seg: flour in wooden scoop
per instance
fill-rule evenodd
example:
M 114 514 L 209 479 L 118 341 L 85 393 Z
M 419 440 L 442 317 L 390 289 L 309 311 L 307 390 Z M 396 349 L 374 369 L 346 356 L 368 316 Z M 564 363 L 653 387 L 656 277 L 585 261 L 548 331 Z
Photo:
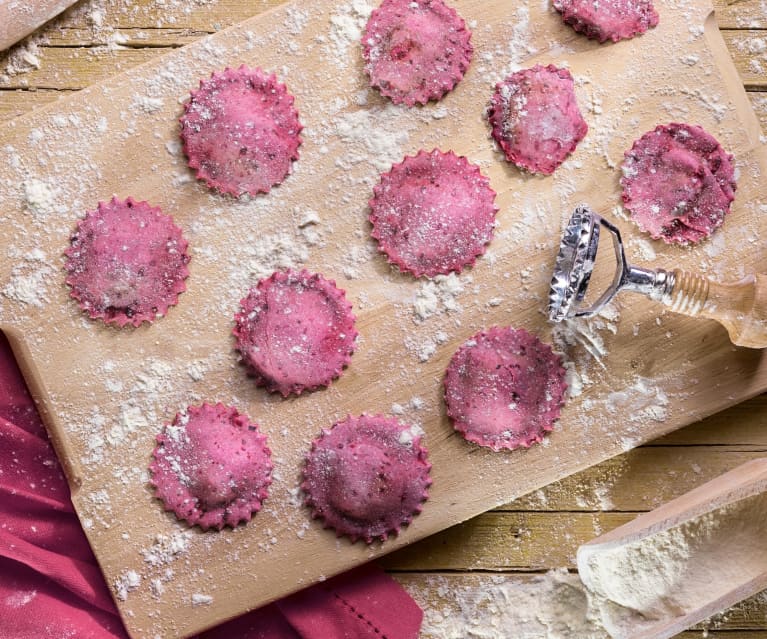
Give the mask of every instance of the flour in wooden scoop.
M 760 494 L 732 503 L 631 543 L 596 552 L 579 560 L 580 574 L 592 597 L 606 629 L 616 638 L 631 637 L 638 631 L 664 620 L 689 614 L 727 594 L 735 584 L 743 584 L 767 572 L 767 545 L 763 544 L 767 533 L 767 495 Z

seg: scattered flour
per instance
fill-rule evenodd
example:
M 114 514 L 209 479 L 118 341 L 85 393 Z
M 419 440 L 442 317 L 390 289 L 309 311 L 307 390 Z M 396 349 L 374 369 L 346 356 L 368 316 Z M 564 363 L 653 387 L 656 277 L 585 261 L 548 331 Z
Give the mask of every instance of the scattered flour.
M 30 178 L 23 183 L 25 205 L 27 210 L 38 220 L 43 220 L 51 214 L 56 211 L 58 191 L 47 182 L 36 178 Z
M 647 240 L 643 238 L 634 238 L 629 241 L 628 245 L 638 256 L 641 261 L 650 262 L 656 259 L 657 255 L 653 245 Z
M 373 3 L 362 0 L 353 0 L 347 4 L 340 6 L 338 11 L 330 16 L 330 23 L 329 42 L 326 48 L 337 67 L 346 68 L 351 54 L 350 49 L 356 48 L 361 39 L 362 33 L 373 9 Z
M 183 532 L 175 532 L 170 535 L 159 534 L 155 537 L 154 542 L 149 548 L 142 549 L 141 552 L 145 562 L 151 567 L 163 566 L 172 562 L 188 552 L 190 543 L 191 534 L 185 531 Z
M 406 336 L 404 342 L 407 349 L 416 356 L 419 362 L 423 363 L 429 360 L 434 354 L 439 346 L 446 343 L 450 337 L 443 331 L 437 331 L 433 336 L 420 338 L 410 335 Z
M 286 10 L 287 18 L 284 24 L 288 30 L 293 35 L 297 35 L 301 34 L 306 26 L 309 22 L 310 16 L 308 12 L 302 10 L 297 7 L 291 7 Z
M 605 368 L 604 360 L 609 353 L 602 334 L 606 331 L 611 334 L 616 334 L 620 315 L 618 308 L 615 304 L 611 303 L 606 306 L 595 316 L 588 318 L 573 318 L 555 325 L 552 336 L 555 345 L 565 356 L 566 367 L 576 386 L 582 390 L 583 386 L 589 384 L 590 377 L 589 370 L 594 362 Z
M 424 608 L 424 618 L 420 636 L 425 639 L 609 639 L 609 636 L 599 623 L 589 606 L 587 595 L 577 575 L 569 574 L 566 569 L 559 569 L 531 577 L 517 575 L 485 577 L 470 586 L 450 577 L 438 576 L 429 578 L 425 592 L 413 587 L 408 587 L 409 592 Z M 433 605 L 433 594 L 436 590 L 440 598 L 439 606 Z
M 657 383 L 638 376 L 631 385 L 624 389 L 610 393 L 607 398 L 606 405 L 609 414 L 621 414 L 629 416 L 630 421 L 643 423 L 650 421 L 662 422 L 667 420 L 669 400 L 667 395 Z
M 533 55 L 537 52 L 537 48 L 532 44 L 532 38 L 534 30 L 531 28 L 530 13 L 529 7 L 523 2 L 517 7 L 514 20 L 510 23 L 511 27 L 510 37 L 508 43 L 508 53 L 510 57 L 510 66 L 506 69 L 506 76 L 520 69 L 525 59 Z
M 36 590 L 24 591 L 26 590 L 20 590 L 9 595 L 4 599 L 4 603 L 7 607 L 18 609 L 30 603 L 38 594 Z
M 369 261 L 376 251 L 375 247 L 372 243 L 368 242 L 363 245 L 353 245 L 347 250 L 342 268 L 343 275 L 348 279 L 356 279 L 362 276 L 360 268 Z
M 234 279 L 259 280 L 269 277 L 275 270 L 294 269 L 300 268 L 308 259 L 310 245 L 306 238 L 306 234 L 299 229 L 293 232 L 281 231 L 274 234 L 263 236 L 250 243 L 246 244 L 243 250 L 245 255 L 231 256 L 232 266 L 240 275 Z
M 340 168 L 348 169 L 361 163 L 367 163 L 380 172 L 389 170 L 392 164 L 402 161 L 405 149 L 408 143 L 410 131 L 416 126 L 415 121 L 395 105 L 388 103 L 384 106 L 353 111 L 339 115 L 332 124 L 337 135 L 348 148 L 340 155 L 336 161 Z
M 162 99 L 158 97 L 152 97 L 144 95 L 135 95 L 130 108 L 149 114 L 156 113 L 163 109 L 164 103 Z
M 424 281 L 416 292 L 413 306 L 415 321 L 419 323 L 435 315 L 460 311 L 461 307 L 458 302 L 458 297 L 464 290 L 464 284 L 454 272 L 447 275 L 438 275 L 431 279 Z M 464 282 L 471 283 L 471 278 L 467 277 Z
M 209 595 L 199 593 L 195 593 L 191 595 L 190 599 L 193 606 L 210 605 L 213 601 L 213 597 Z
M 23 74 L 33 71 L 40 68 L 42 52 L 40 46 L 45 42 L 45 38 L 39 34 L 34 34 L 10 49 L 0 57 L 0 86 L 10 83 L 11 78 Z
M 419 426 L 414 424 L 407 429 L 401 432 L 398 440 L 401 445 L 409 447 L 412 447 L 413 440 L 420 437 L 423 437 L 425 434 L 424 430 Z
M 141 585 L 141 577 L 135 570 L 128 570 L 121 574 L 119 578 L 115 581 L 114 586 L 117 598 L 122 601 L 126 600 L 129 592 L 136 590 Z
M 14 256 L 21 261 L 12 268 L 9 281 L 0 291 L 8 299 L 35 307 L 42 307 L 48 299 L 48 288 L 54 274 L 54 269 L 48 264 L 46 255 L 41 249 L 34 249 L 26 255 Z

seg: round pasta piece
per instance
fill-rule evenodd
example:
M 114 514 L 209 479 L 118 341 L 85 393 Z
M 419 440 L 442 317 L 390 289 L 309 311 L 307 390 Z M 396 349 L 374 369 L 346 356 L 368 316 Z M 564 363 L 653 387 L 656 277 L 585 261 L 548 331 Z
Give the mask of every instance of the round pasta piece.
M 79 222 L 65 253 L 66 282 L 71 288 L 71 294 L 90 317 L 122 327 L 128 324 L 136 326 L 163 316 L 169 307 L 177 303 L 179 294 L 185 290 L 185 280 L 189 275 L 187 250 L 188 244 L 170 216 L 164 215 L 159 208 L 142 201 L 137 202 L 130 197 L 123 201 L 114 197 L 109 203 L 99 202 L 96 210 L 87 212 L 85 218 Z
M 157 444 L 149 470 L 157 498 L 163 502 L 166 510 L 174 512 L 178 518 L 205 530 L 212 529 L 220 530 L 227 525 L 233 527 L 250 520 L 253 514 L 261 509 L 262 503 L 268 496 L 272 470 L 271 453 L 266 444 L 266 437 L 258 431 L 258 426 L 234 408 L 220 404 L 212 405 L 205 403 L 200 406 L 191 406 L 174 418 L 157 438 Z
M 338 536 L 348 535 L 352 542 L 362 539 L 368 544 L 377 539 L 383 541 L 409 523 L 413 516 L 421 512 L 431 481 L 426 449 L 421 444 L 421 431 L 416 427 L 405 425 L 392 418 L 364 415 L 357 417 L 348 417 L 322 433 L 313 443 L 306 460 L 302 488 L 306 494 L 306 503 L 312 510 L 312 517 L 323 519 L 325 527 L 334 528 Z
M 493 327 L 477 334 L 461 346 L 452 358 L 445 376 L 445 397 L 448 416 L 453 420 L 454 426 L 467 440 L 494 450 L 524 448 L 542 440 L 545 433 L 551 431 L 563 405 L 566 388 L 565 373 L 560 357 L 536 337 L 523 329 Z
M 575 96 L 573 79 L 569 71 L 553 66 L 536 66 L 513 73 L 497 85 L 488 110 L 488 119 L 492 129 L 492 136 L 502 149 L 508 161 L 527 171 L 549 175 L 572 153 L 588 131 L 588 127 L 580 112 Z
M 422 150 L 415 156 L 409 156 L 382 176 L 369 203 L 371 211 L 369 217 L 373 226 L 372 235 L 379 243 L 379 249 L 387 255 L 389 262 L 418 277 L 459 272 L 466 266 L 472 265 L 492 239 L 497 209 L 494 202 L 495 194 L 486 177 L 481 174 L 479 168 L 451 152 L 445 153 L 434 149 L 430 154 Z
M 394 103 L 410 106 L 440 99 L 457 85 L 469 66 L 472 55 L 471 34 L 461 17 L 441 0 L 383 0 L 379 8 L 373 11 L 363 33 L 362 42 L 365 65 L 371 84 Z
M 553 0 L 553 6 L 562 16 L 564 23 L 570 25 L 574 30 L 602 43 L 609 39 L 614 42 L 635 37 L 644 33 L 650 28 L 657 26 L 659 19 L 658 13 L 654 8 L 651 0 L 588 0 Z
M 200 90 L 191 92 L 191 98 L 185 105 L 185 114 L 180 118 L 183 146 L 190 167 L 196 170 L 197 178 L 205 181 L 208 187 L 237 197 L 246 194 L 268 193 L 272 187 L 282 182 L 291 171 L 293 161 L 298 160 L 298 148 L 301 143 L 300 133 L 302 129 L 294 103 L 294 98 L 273 74 L 268 75 L 258 68 L 250 69 L 244 65 L 236 70 L 228 68 L 221 72 L 214 72 L 209 79 L 200 81 Z
M 298 271 L 277 271 L 268 278 L 260 281 L 241 302 L 241 311 L 236 314 L 234 332 L 237 347 L 243 360 L 259 385 L 286 396 L 329 385 L 348 364 L 354 350 L 357 333 L 354 326 L 355 319 L 343 290 L 337 288 L 333 281 L 305 270 Z
M 672 123 L 659 126 L 644 135 L 626 152 L 622 168 L 622 199 L 632 218 L 642 230 L 647 232 L 655 239 L 662 239 L 668 243 L 684 244 L 695 243 L 710 236 L 715 229 L 721 226 L 733 200 L 736 187 L 734 173 L 733 156 L 724 151 L 716 139 L 699 126 Z

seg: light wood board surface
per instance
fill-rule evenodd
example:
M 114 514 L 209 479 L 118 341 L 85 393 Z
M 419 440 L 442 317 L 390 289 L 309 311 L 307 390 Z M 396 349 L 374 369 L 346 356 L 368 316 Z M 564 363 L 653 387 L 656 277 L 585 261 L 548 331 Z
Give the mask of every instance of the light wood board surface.
M 419 327 L 411 322 L 412 297 L 418 285 L 393 274 L 374 255 L 359 265 L 360 277 L 345 281 L 341 272 L 350 264 L 339 249 L 332 253 L 343 232 L 359 243 L 355 230 L 365 232 L 364 205 L 379 168 L 363 158 L 348 173 L 353 175 L 355 167 L 359 173 L 351 178 L 348 202 L 339 207 L 354 221 L 350 228 L 340 227 L 332 207 L 313 205 L 320 214 L 321 228 L 333 225 L 335 231 L 322 250 L 311 249 L 307 265 L 336 275 L 354 300 L 360 301 L 360 292 L 366 291 L 371 307 L 357 309 L 363 328 L 367 316 L 370 328 L 360 331 L 371 338 L 362 342 L 349 373 L 334 388 L 297 407 L 289 402 L 287 407 L 250 387 L 245 379 L 239 379 L 231 345 L 227 340 L 231 310 L 221 301 L 214 347 L 211 344 L 194 344 L 204 356 L 189 355 L 180 347 L 173 352 L 173 341 L 167 338 L 197 328 L 190 318 L 200 314 L 199 304 L 206 298 L 201 292 L 195 302 L 192 287 L 195 276 L 202 290 L 203 285 L 214 287 L 213 276 L 203 271 L 205 253 L 195 253 L 190 290 L 166 318 L 147 331 L 137 331 L 129 337 L 105 330 L 81 320 L 75 307 L 66 299 L 66 290 L 55 279 L 57 260 L 74 222 L 93 201 L 104 198 L 103 190 L 134 195 L 127 185 L 141 183 L 146 198 L 163 204 L 188 230 L 198 215 L 204 221 L 213 219 L 209 227 L 221 223 L 221 215 L 213 209 L 225 208 L 229 216 L 240 214 L 240 222 L 250 214 L 263 214 L 258 205 L 227 205 L 227 202 L 208 196 L 202 188 L 180 180 L 181 184 L 167 184 L 167 177 L 140 175 L 147 161 L 138 157 L 136 171 L 113 166 L 116 153 L 123 159 L 138 155 L 136 147 L 150 148 L 152 158 L 170 164 L 170 174 L 183 176 L 183 161 L 162 148 L 173 139 L 173 128 L 166 125 L 178 115 L 179 103 L 165 104 L 155 113 L 149 113 L 157 103 L 140 100 L 134 105 L 134 96 L 142 97 L 153 87 L 146 85 L 147 69 L 135 73 L 140 82 L 124 93 L 133 108 L 110 108 L 98 103 L 99 117 L 116 117 L 122 128 L 108 132 L 112 147 L 93 152 L 93 158 L 84 158 L 93 148 L 68 148 L 87 176 L 92 160 L 106 175 L 99 176 L 99 184 L 80 175 L 77 184 L 77 202 L 54 214 L 55 228 L 44 228 L 28 217 L 21 218 L 38 232 L 37 243 L 50 256 L 52 269 L 44 278 L 53 280 L 47 291 L 48 299 L 40 309 L 30 305 L 13 307 L 10 301 L 3 299 L 3 323 L 13 325 L 8 332 L 17 337 L 23 332 L 28 353 L 42 373 L 51 402 L 47 405 L 57 414 L 59 425 L 66 419 L 68 436 L 80 458 L 89 456 L 88 444 L 94 431 L 92 408 L 98 406 L 103 414 L 113 405 L 116 416 L 127 407 L 123 404 L 132 388 L 137 399 L 139 413 L 130 404 L 128 416 L 156 417 L 158 421 L 129 436 L 127 450 L 113 451 L 109 441 L 101 450 L 117 478 L 110 471 L 108 489 L 116 488 L 116 493 L 105 496 L 94 487 L 104 478 L 90 475 L 102 462 L 82 465 L 86 470 L 84 487 L 74 497 L 82 518 L 91 523 L 90 536 L 98 551 L 100 541 L 113 558 L 106 565 L 108 576 L 119 576 L 132 567 L 143 574 L 148 571 L 139 551 L 151 544 L 157 531 L 166 533 L 181 529 L 169 518 L 157 512 L 141 476 L 135 476 L 148 456 L 155 427 L 191 397 L 220 398 L 222 391 L 249 408 L 252 415 L 266 425 L 280 420 L 276 415 L 283 412 L 305 415 L 308 404 L 317 404 L 311 424 L 302 424 L 298 433 L 289 433 L 282 446 L 278 444 L 281 430 L 273 425 L 269 427 L 275 448 L 285 450 L 283 484 L 272 493 L 273 510 L 268 509 L 251 527 L 220 536 L 230 548 L 234 543 L 259 550 L 252 553 L 259 566 L 253 589 L 248 595 L 257 597 L 258 583 L 269 574 L 269 560 L 279 562 L 282 571 L 293 558 L 287 546 L 306 520 L 305 511 L 283 512 L 290 488 L 294 487 L 300 458 L 326 416 L 341 414 L 357 405 L 348 397 L 349 390 L 362 383 L 367 390 L 371 379 L 382 379 L 376 358 L 383 352 L 394 351 L 412 371 L 420 366 L 412 350 L 403 345 L 403 333 L 430 338 L 438 329 L 449 333 L 450 340 L 419 371 L 415 370 L 420 396 L 426 400 L 424 410 L 406 414 L 425 426 L 435 468 L 435 489 L 426 511 L 397 543 L 374 549 L 338 547 L 327 534 L 312 527 L 300 541 L 292 540 L 304 558 L 310 545 L 312 558 L 319 552 L 316 544 L 331 550 L 322 559 L 330 561 L 332 568 L 323 574 L 379 554 L 761 390 L 757 356 L 754 353 L 731 351 L 719 329 L 708 324 L 690 327 L 691 335 L 678 335 L 686 324 L 663 315 L 663 329 L 652 329 L 647 335 L 640 329 L 638 337 L 633 336 L 633 326 L 651 327 L 656 315 L 648 309 L 645 315 L 637 315 L 625 304 L 619 321 L 614 323 L 618 335 L 613 336 L 608 328 L 600 332 L 608 343 L 607 371 L 583 358 L 583 353 L 572 353 L 596 380 L 571 402 L 563 417 L 560 432 L 553 434 L 549 446 L 528 453 L 514 453 L 502 458 L 504 477 L 502 483 L 487 478 L 496 472 L 499 457 L 474 450 L 453 437 L 447 423 L 429 414 L 440 414 L 437 386 L 445 363 L 458 343 L 483 326 L 507 321 L 541 331 L 547 330 L 534 297 L 544 292 L 565 204 L 571 199 L 592 192 L 601 194 L 591 202 L 598 206 L 617 201 L 616 170 L 605 167 L 605 156 L 616 162 L 635 136 L 662 121 L 668 121 L 676 108 L 698 116 L 697 119 L 738 156 L 741 165 L 740 199 L 722 234 L 725 246 L 711 249 L 705 254 L 656 247 L 658 264 L 674 263 L 719 268 L 725 276 L 740 272 L 734 260 L 741 258 L 745 269 L 758 259 L 758 250 L 741 241 L 758 233 L 748 205 L 757 194 L 748 195 L 748 175 L 744 179 L 743 167 L 755 166 L 745 152 L 756 144 L 754 121 L 744 100 L 735 92 L 738 85 L 731 76 L 729 86 L 723 87 L 711 57 L 706 53 L 706 36 L 687 33 L 687 23 L 675 27 L 686 34 L 675 39 L 697 48 L 692 53 L 701 57 L 691 70 L 679 63 L 663 44 L 676 37 L 668 24 L 680 21 L 666 19 L 667 31 L 657 30 L 636 43 L 650 43 L 667 59 L 669 69 L 656 69 L 653 76 L 660 84 L 651 90 L 663 118 L 644 104 L 619 115 L 623 124 L 636 117 L 624 130 L 613 123 L 619 98 L 631 98 L 638 90 L 627 81 L 634 80 L 639 67 L 636 52 L 624 52 L 622 67 L 618 47 L 609 48 L 625 75 L 620 77 L 627 88 L 620 95 L 611 95 L 615 72 L 595 63 L 605 57 L 592 43 L 583 43 L 555 21 L 553 17 L 530 5 L 534 37 L 529 43 L 542 52 L 549 41 L 564 42 L 567 49 L 539 58 L 546 61 L 570 60 L 576 78 L 581 79 L 578 96 L 593 108 L 586 112 L 593 134 L 608 138 L 606 155 L 597 144 L 585 147 L 549 182 L 522 178 L 514 170 L 506 169 L 493 152 L 479 116 L 456 135 L 455 122 L 466 112 L 478 112 L 486 102 L 495 67 L 478 59 L 461 88 L 445 102 L 446 117 L 410 117 L 409 114 L 397 114 L 406 127 L 413 125 L 402 144 L 402 152 L 414 152 L 419 146 L 449 140 L 454 149 L 481 163 L 499 194 L 499 236 L 490 249 L 496 255 L 495 265 L 480 263 L 470 275 L 474 281 L 457 297 L 464 310 L 454 315 L 430 319 Z M 667 401 L 657 399 L 637 409 L 664 408 L 667 413 L 665 422 L 642 422 L 623 419 L 637 406 L 619 407 L 616 414 L 606 411 L 607 386 L 613 384 L 613 390 L 636 389 L 636 379 L 627 375 L 625 370 L 612 370 L 617 359 L 630 362 L 632 355 L 642 374 L 648 381 L 674 374 L 681 388 L 689 386 L 694 371 L 722 371 L 720 376 L 708 376 L 691 389 L 685 388 L 685 396 L 675 395 L 672 388 Z M 158 603 L 142 587 L 129 594 L 124 609 L 137 610 L 141 603 L 150 611 L 179 604 L 190 591 L 179 581 L 188 576 L 196 584 L 212 584 L 198 589 L 214 597 L 212 606 L 184 610 L 183 617 L 207 623 L 220 599 L 232 603 L 237 597 L 227 597 L 226 586 L 215 579 L 202 579 L 186 566 Z M 333 105 L 311 100 L 319 89 L 302 82 L 298 72 L 308 62 L 303 57 L 284 50 L 268 53 L 290 67 L 284 77 L 299 100 L 320 107 L 313 126 Z M 311 172 L 302 175 L 299 169 L 269 203 L 284 215 L 275 227 L 284 227 L 288 216 L 292 230 L 296 222 L 289 202 L 291 196 L 300 199 L 309 187 L 298 182 L 313 181 Z M 368 405 L 355 409 L 390 412 L 394 402 L 407 406 L 414 393 L 406 387 L 410 380 L 402 376 L 388 394 L 386 389 L 367 391 Z M 189 58 L 190 68 L 172 96 L 181 99 L 187 87 L 225 61 L 216 50 Z M 73 103 L 33 116 L 28 128 L 62 129 L 59 143 L 65 146 L 77 125 L 69 124 L 54 116 L 73 113 Z M 381 341 L 376 352 L 371 337 L 378 337 L 373 326 L 390 301 L 397 304 L 392 314 L 401 332 Z M 481 43 L 492 51 L 499 69 L 508 69 L 512 57 L 493 40 L 498 34 L 480 27 L 475 29 L 475 47 Z M 533 236 L 533 249 L 527 253 L 507 235 L 522 218 L 533 222 L 527 233 Z M 214 352 L 211 366 L 197 384 L 183 376 L 188 361 L 204 360 Z M 246 281 L 234 282 L 240 273 L 224 274 L 227 290 L 219 295 L 231 306 L 245 287 Z M 51 169 L 30 161 L 22 167 L 22 182 L 32 177 L 50 180 Z M 674 353 L 652 351 L 647 346 L 672 331 Z M 74 331 L 79 342 L 68 349 L 61 335 L 51 336 L 43 328 Z M 330 30 L 327 19 L 317 19 L 282 44 L 309 34 L 313 26 L 326 32 Z M 341 150 L 360 150 L 348 140 L 329 139 L 330 155 Z M 466 17 L 471 18 L 473 10 L 481 26 L 489 16 L 468 2 L 459 6 Z M 347 74 L 353 93 L 365 87 L 358 68 Z M 3 134 L 4 143 L 25 138 L 21 123 Z M 11 244 L 23 252 L 29 244 L 28 234 L 16 233 Z M 679 9 L 686 21 L 691 17 L 703 23 L 703 10 L 692 11 L 691 6 Z M 313 577 L 294 573 L 287 589 L 301 586 Z M 176 374 L 186 380 L 176 385 L 172 379 L 166 387 L 157 388 L 154 382 Z M 270 551 L 257 545 L 266 541 L 263 526 L 278 540 Z M 462 456 L 471 462 L 463 476 L 451 472 Z M 384 105 L 375 95 L 369 94 L 366 110 L 380 110 Z M 34 160 L 47 156 L 45 144 L 54 144 L 56 139 L 46 140 L 35 149 Z M 194 537 L 192 551 L 196 544 L 212 546 L 213 553 L 220 550 L 208 537 Z M 518 275 L 529 263 L 541 267 L 522 282 Z M 750 384 L 736 383 L 736 375 L 746 372 L 755 373 Z M 128 517 L 120 509 L 142 507 L 142 517 Z M 376 122 L 386 124 L 395 117 L 383 111 Z M 532 203 L 542 202 L 547 215 L 539 216 Z M 500 22 L 494 28 L 512 30 L 513 21 Z M 114 422 L 105 416 L 104 433 L 111 433 Z M 85 97 L 79 103 L 95 109 L 96 100 Z M 194 247 L 198 232 L 202 241 L 205 227 L 189 235 Z M 501 280 L 502 273 L 510 272 L 511 288 Z M 113 348 L 131 343 L 118 358 Z M 311 109 L 303 109 L 305 124 L 311 120 Z M 151 350 L 156 339 L 162 342 L 160 352 Z M 308 154 L 301 161 L 310 169 L 312 159 Z M 148 128 L 157 141 L 143 139 Z M 485 306 L 491 300 L 503 298 L 498 306 Z M 661 6 L 662 15 L 673 16 L 674 12 Z M 115 364 L 104 376 L 106 360 Z M 720 383 L 718 395 L 709 393 L 715 384 Z M 572 195 L 568 191 L 576 183 L 580 192 Z M 312 141 L 307 131 L 304 154 Z M 487 491 L 484 496 L 477 495 L 478 484 Z M 194 202 L 194 214 L 189 212 L 186 202 Z M 304 559 L 302 568 L 317 569 Z M 271 586 L 269 597 L 281 593 Z M 705 82 L 694 76 L 698 71 L 706 78 Z M 323 198 L 329 195 L 322 179 Z M 249 60 L 259 52 L 246 51 Z M 584 402 L 591 401 L 595 404 L 590 411 Z M 114 431 L 112 439 L 125 443 Z M 452 509 L 444 507 L 452 501 L 458 502 Z M 134 348 L 146 349 L 143 353 L 130 352 Z M 106 169 L 98 163 L 109 158 Z M 123 391 L 116 390 L 115 384 L 124 384 Z M 595 91 L 602 104 L 593 101 Z M 52 374 L 66 368 L 67 374 Z M 358 113 L 353 104 L 348 112 Z M 735 96 L 732 105 L 726 95 Z M 17 208 L 11 215 L 23 215 Z M 127 451 L 134 459 L 124 459 Z M 38 271 L 15 274 L 32 275 Z M 625 62 L 633 58 L 633 67 Z M 441 472 L 438 460 L 444 460 Z M 263 522 L 271 515 L 271 524 Z M 114 93 L 107 99 L 114 103 Z M 705 348 L 698 341 L 706 339 Z M 611 403 L 621 398 L 613 395 Z M 471 477 L 481 477 L 472 484 Z M 455 326 L 456 319 L 461 321 L 460 327 Z M 641 386 L 651 390 L 653 384 Z M 104 338 L 105 344 L 94 343 Z M 431 395 L 426 381 L 432 385 Z

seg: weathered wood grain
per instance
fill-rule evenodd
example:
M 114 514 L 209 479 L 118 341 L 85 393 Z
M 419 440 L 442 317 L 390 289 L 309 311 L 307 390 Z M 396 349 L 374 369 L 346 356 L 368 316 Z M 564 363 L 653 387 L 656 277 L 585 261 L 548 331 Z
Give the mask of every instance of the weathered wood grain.
M 499 508 L 495 511 L 639 511 L 650 510 L 750 460 L 767 456 L 767 449 L 760 447 L 721 446 L 683 446 L 669 447 L 651 446 L 642 447 L 559 481 Z
M 381 565 L 390 570 L 440 570 L 461 571 L 484 570 L 488 571 L 539 570 L 554 567 L 575 568 L 575 554 L 578 546 L 633 519 L 637 513 L 599 512 L 590 513 L 572 512 L 566 517 L 556 512 L 506 512 L 490 511 L 435 535 L 426 540 L 412 544 L 381 559 Z

